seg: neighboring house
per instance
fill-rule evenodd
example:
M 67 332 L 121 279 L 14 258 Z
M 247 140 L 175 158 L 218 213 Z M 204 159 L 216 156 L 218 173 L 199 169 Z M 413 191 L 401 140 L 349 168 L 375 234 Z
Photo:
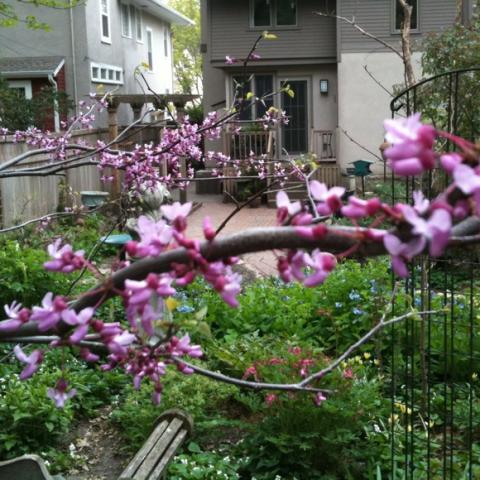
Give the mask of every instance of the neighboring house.
M 16 28 L 0 28 L 0 75 L 8 81 L 12 88 L 17 88 L 29 98 L 42 86 L 50 85 L 67 92 L 76 105 L 82 100 L 86 100 L 90 92 L 101 92 L 116 88 L 117 94 L 139 94 L 145 92 L 135 77 L 135 70 L 141 63 L 145 64 L 144 73 L 151 89 L 160 94 L 173 93 L 173 63 L 171 24 L 190 25 L 190 20 L 170 7 L 162 0 L 89 0 L 73 9 L 36 8 L 17 1 L 15 7 L 20 13 L 35 15 L 40 21 L 46 22 L 52 29 L 48 31 L 30 30 L 20 23 Z M 123 112 L 119 112 L 121 121 L 126 122 L 132 117 L 128 106 L 124 106 Z
M 249 62 L 248 73 L 252 79 L 247 89 L 259 96 L 288 84 L 296 91 L 293 99 L 284 93 L 273 99 L 275 106 L 285 109 L 290 117 L 290 125 L 280 130 L 279 145 L 293 155 L 312 151 L 325 161 L 338 161 L 343 169 L 352 161 L 372 157 L 349 139 L 342 131 L 348 132 L 352 139 L 376 153 L 383 140 L 383 120 L 390 116 L 389 105 L 391 97 L 379 84 L 389 90 L 403 81 L 403 63 L 399 57 L 376 41 L 360 34 L 354 27 L 339 19 L 315 15 L 316 11 L 335 13 L 349 19 L 353 18 L 367 31 L 384 41 L 400 48 L 400 28 L 402 20 L 396 0 L 237 0 L 233 9 L 230 0 L 202 0 L 202 50 L 204 54 L 204 106 L 207 111 L 231 106 L 236 81 L 242 78 L 241 63 L 260 34 L 266 30 L 275 33 L 279 39 L 262 41 L 257 51 L 261 59 Z M 414 7 L 412 26 L 412 38 L 418 51 L 424 34 L 441 30 L 453 24 L 456 18 L 458 0 L 412 0 Z M 241 114 L 244 121 L 263 113 L 264 107 L 259 105 Z M 237 64 L 227 66 L 224 59 L 227 55 L 240 60 Z M 469 2 L 464 2 L 464 16 L 469 18 L 471 7 Z M 420 52 L 416 51 L 413 57 L 420 74 Z

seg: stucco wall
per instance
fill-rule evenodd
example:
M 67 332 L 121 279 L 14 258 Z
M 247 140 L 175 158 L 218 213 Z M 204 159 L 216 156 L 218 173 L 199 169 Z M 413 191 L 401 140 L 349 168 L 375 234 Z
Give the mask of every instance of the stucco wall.
M 384 141 L 383 121 L 391 116 L 389 106 L 391 99 L 390 95 L 384 90 L 369 76 L 364 67 L 365 65 L 378 82 L 391 91 L 393 86 L 401 82 L 403 74 L 403 65 L 400 59 L 394 53 L 385 52 L 381 53 L 343 53 L 338 68 L 338 93 L 339 97 L 338 120 L 339 129 L 338 138 L 338 160 L 342 169 L 346 168 L 350 162 L 360 159 L 376 160 L 375 171 L 379 173 L 383 172 L 383 164 L 349 140 L 340 130 L 345 130 L 353 139 L 373 152 L 378 153 L 379 147 Z M 420 74 L 420 53 L 415 53 L 414 58 L 417 74 Z

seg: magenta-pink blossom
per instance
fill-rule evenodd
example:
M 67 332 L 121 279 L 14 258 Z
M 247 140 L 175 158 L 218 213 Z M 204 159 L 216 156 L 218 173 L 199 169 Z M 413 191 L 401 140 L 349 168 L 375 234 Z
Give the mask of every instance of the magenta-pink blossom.
M 157 222 L 149 217 L 144 216 L 140 216 L 137 223 L 137 231 L 140 237 L 140 242 L 132 242 L 132 253 L 138 256 L 156 256 L 166 249 L 172 240 L 173 230 L 165 221 L 161 220 Z
M 452 174 L 456 167 L 463 162 L 463 158 L 459 153 L 454 152 L 452 153 L 447 153 L 440 156 L 440 162 L 442 167 L 447 173 Z
M 66 380 L 62 378 L 60 378 L 57 383 L 55 388 L 49 388 L 47 391 L 47 396 L 54 401 L 57 408 L 64 408 L 66 401 L 70 399 L 75 396 L 77 392 L 74 388 L 67 392 L 68 384 Z
M 323 402 L 327 400 L 327 398 L 322 392 L 318 392 L 315 396 L 314 399 L 314 403 L 318 406 L 320 406 Z
M 6 314 L 9 320 L 1 321 L 0 324 L 0 332 L 8 332 L 17 330 L 21 325 L 27 322 L 30 318 L 30 311 L 26 308 L 22 308 L 22 304 L 14 301 L 11 305 L 5 305 L 4 308 Z
M 79 312 L 78 313 L 73 310 L 67 309 L 63 311 L 61 315 L 64 322 L 71 326 L 75 326 L 76 327 L 69 339 L 72 344 L 77 344 L 83 340 L 87 334 L 89 328 L 89 324 L 94 314 L 95 310 L 91 307 L 87 307 Z
M 464 194 L 469 195 L 473 194 L 480 190 L 480 176 L 476 170 L 465 164 L 458 164 L 453 171 L 453 177 L 455 184 Z
M 390 166 L 395 174 L 403 176 L 417 175 L 425 171 L 433 168 L 435 164 L 435 154 L 433 151 L 433 146 L 437 133 L 433 126 L 422 124 L 419 112 L 407 118 L 392 120 L 385 120 L 384 124 L 386 132 L 386 141 L 394 145 L 386 149 L 384 153 Z
M 376 214 L 381 208 L 381 203 L 378 198 L 374 198 L 367 200 L 360 199 L 356 197 L 349 197 L 347 205 L 342 207 L 341 212 L 346 217 L 353 219 L 358 219 L 364 217 L 372 216 Z
M 225 58 L 225 64 L 228 65 L 232 65 L 236 63 L 237 63 L 237 59 L 234 57 L 228 56 L 228 54 Z
M 214 228 L 210 217 L 206 216 L 203 220 L 203 230 L 204 236 L 206 240 L 211 241 L 215 238 L 216 234 L 216 232 Z
M 37 322 L 39 331 L 44 332 L 56 327 L 61 318 L 62 312 L 68 308 L 68 306 L 64 298 L 60 296 L 53 298 L 53 292 L 48 292 L 44 297 L 42 301 L 42 307 L 34 306 L 30 319 Z
M 161 211 L 164 216 L 174 227 L 177 231 L 182 232 L 185 230 L 187 225 L 186 220 L 191 210 L 192 206 L 191 202 L 183 204 L 176 202 L 171 205 L 165 205 L 161 207 Z
M 279 191 L 276 196 L 277 214 L 277 220 L 280 225 L 284 223 L 290 217 L 292 217 L 300 212 L 302 208 L 300 201 L 290 202 L 288 195 L 283 191 Z
M 34 350 L 31 354 L 27 356 L 19 345 L 14 346 L 14 353 L 18 360 L 23 363 L 27 365 L 25 369 L 21 372 L 20 377 L 21 380 L 25 380 L 31 377 L 38 369 L 43 359 L 43 352 L 40 350 Z
M 392 268 L 397 275 L 403 278 L 408 277 L 408 270 L 405 264 L 423 251 L 427 243 L 426 239 L 423 237 L 416 237 L 408 242 L 404 243 L 396 236 L 392 234 L 386 234 L 383 239 L 385 248 L 390 254 L 392 258 Z
M 314 270 L 313 274 L 306 277 L 303 283 L 306 287 L 313 287 L 323 283 L 328 276 L 333 270 L 337 264 L 336 257 L 330 253 L 322 252 L 316 248 L 311 255 L 305 253 L 303 259 L 306 266 Z
M 320 215 L 330 215 L 338 211 L 342 205 L 342 197 L 345 192 L 345 188 L 341 187 L 334 187 L 330 189 L 323 183 L 321 183 L 315 180 L 310 183 L 310 190 L 314 201 L 321 202 L 317 204 L 317 210 Z
M 413 227 L 412 232 L 415 235 L 419 235 L 429 241 L 429 247 L 430 255 L 437 257 L 441 255 L 448 243 L 452 226 L 451 213 L 444 209 L 436 208 L 427 220 L 417 214 L 414 208 L 404 204 L 401 209 L 407 222 Z
M 203 354 L 200 345 L 191 345 L 191 341 L 189 335 L 185 334 L 180 340 L 175 335 L 170 341 L 170 345 L 169 347 L 171 355 L 180 357 L 184 356 L 188 356 L 194 358 L 200 358 Z
M 65 273 L 69 273 L 82 268 L 85 264 L 84 251 L 80 250 L 74 253 L 71 245 L 67 244 L 61 247 L 62 239 L 57 239 L 54 243 L 50 244 L 47 249 L 49 254 L 53 259 L 44 263 L 44 268 L 51 271 L 55 271 Z

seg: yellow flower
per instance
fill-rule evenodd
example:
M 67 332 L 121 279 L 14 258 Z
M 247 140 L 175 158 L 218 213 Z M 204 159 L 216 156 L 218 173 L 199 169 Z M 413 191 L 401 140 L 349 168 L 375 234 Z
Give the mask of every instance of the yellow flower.
M 407 427 L 407 431 L 410 432 L 412 432 L 412 426 L 410 423 Z
M 407 408 L 406 411 L 407 415 L 411 415 L 412 414 L 412 410 L 411 408 Z
M 368 360 L 371 358 L 371 354 L 367 352 L 364 353 L 364 357 L 367 361 Z
M 380 365 L 380 360 L 376 359 L 375 358 L 374 363 L 377 367 L 378 366 Z
M 390 424 L 395 423 L 399 420 L 399 415 L 397 414 L 393 414 L 389 417 L 388 421 Z
M 276 40 L 278 38 L 277 35 L 274 34 L 267 31 L 264 31 L 263 34 L 263 38 L 266 40 Z
M 169 297 L 165 302 L 166 305 L 168 310 L 171 312 L 177 308 L 180 304 L 178 301 L 171 297 Z
M 473 373 L 471 377 L 473 381 L 477 381 L 478 379 L 478 373 Z

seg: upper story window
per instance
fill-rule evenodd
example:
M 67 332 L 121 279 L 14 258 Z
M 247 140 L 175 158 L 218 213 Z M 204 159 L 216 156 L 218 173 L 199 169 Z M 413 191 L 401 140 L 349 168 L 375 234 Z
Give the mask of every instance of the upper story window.
M 395 31 L 399 31 L 403 28 L 404 18 L 404 12 L 403 8 L 398 0 L 394 0 L 395 5 L 394 8 L 394 25 Z M 418 0 L 407 0 L 407 3 L 413 7 L 412 13 L 411 24 L 411 30 L 418 30 L 419 21 L 418 8 Z
M 132 28 L 131 9 L 129 5 L 124 3 L 121 3 L 121 17 L 122 31 L 122 35 L 130 38 L 132 35 Z
M 121 20 L 122 34 L 124 37 L 131 38 L 135 35 L 137 42 L 143 42 L 143 25 L 142 12 L 137 8 L 133 5 L 127 3 L 121 2 Z
M 147 53 L 148 67 L 149 71 L 153 71 L 154 66 L 153 61 L 153 33 L 151 29 L 147 28 L 146 33 Z
M 100 4 L 101 36 L 101 40 L 104 42 L 111 43 L 110 26 L 110 19 L 109 4 L 109 0 L 101 0 Z
M 164 53 L 165 57 L 168 57 L 169 55 L 169 41 L 168 43 L 169 37 L 169 31 L 167 26 L 165 26 L 164 31 Z
M 251 0 L 251 23 L 253 27 L 265 27 L 288 26 L 293 26 L 297 25 L 297 0 Z

